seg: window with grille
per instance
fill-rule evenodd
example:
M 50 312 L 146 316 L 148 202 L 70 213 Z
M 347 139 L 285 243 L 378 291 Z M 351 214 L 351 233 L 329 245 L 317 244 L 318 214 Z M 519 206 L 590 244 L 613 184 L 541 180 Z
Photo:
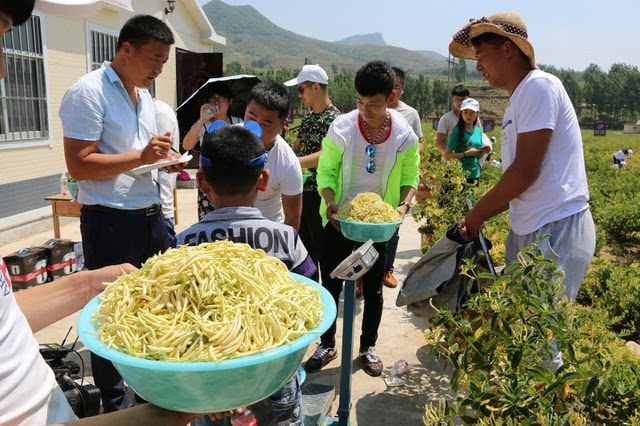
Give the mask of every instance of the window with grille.
M 91 47 L 90 45 L 91 63 L 91 71 L 95 70 L 101 67 L 102 63 L 105 61 L 111 61 L 114 57 L 116 53 L 117 40 L 117 36 L 94 30 L 90 30 L 90 35 Z
M 16 142 L 49 138 L 48 112 L 44 58 L 44 49 L 42 25 L 40 16 L 32 15 L 28 21 L 6 33 L 2 39 L 7 70 L 7 76 L 0 83 L 0 142 Z
M 91 29 L 90 32 L 90 39 L 91 43 L 90 50 L 90 57 L 91 71 L 99 68 L 104 61 L 110 61 L 116 56 L 117 36 Z M 154 81 L 149 91 L 153 97 L 155 96 L 156 82 Z

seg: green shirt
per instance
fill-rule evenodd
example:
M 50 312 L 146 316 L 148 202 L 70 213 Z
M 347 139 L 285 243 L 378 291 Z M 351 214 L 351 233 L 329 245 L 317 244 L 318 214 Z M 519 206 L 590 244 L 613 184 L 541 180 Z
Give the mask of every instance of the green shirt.
M 457 126 L 451 133 L 446 147 L 455 153 L 462 153 L 472 148 L 482 148 L 482 130 L 475 126 L 472 132 L 465 131 L 463 137 L 463 147 L 458 147 L 458 137 L 459 131 Z M 463 169 L 470 173 L 469 174 L 468 178 L 476 179 L 480 177 L 480 168 L 477 157 L 473 156 L 468 156 L 460 159 Z

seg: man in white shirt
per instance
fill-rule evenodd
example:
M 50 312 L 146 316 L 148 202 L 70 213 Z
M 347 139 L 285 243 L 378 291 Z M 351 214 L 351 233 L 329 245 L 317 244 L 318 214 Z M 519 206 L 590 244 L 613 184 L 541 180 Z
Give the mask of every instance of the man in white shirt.
M 470 96 L 469 89 L 462 85 L 458 85 L 453 88 L 451 93 L 452 99 L 453 110 L 446 113 L 439 119 L 437 129 L 435 142 L 436 146 L 443 154 L 446 152 L 446 148 L 451 132 L 456 128 L 460 115 L 460 108 L 463 101 Z M 482 123 L 479 117 L 476 126 L 482 130 Z
M 77 311 L 104 288 L 104 283 L 112 281 L 123 272 L 130 272 L 135 269 L 131 264 L 123 264 L 69 275 L 52 282 L 14 293 L 6 265 L 0 256 L 0 424 L 9 426 L 20 425 L 38 425 L 73 421 L 77 419 L 56 381 L 53 373 L 40 354 L 38 344 L 32 334 Z M 85 419 L 82 424 L 99 425 L 115 425 L 128 424 L 156 426 L 184 425 L 199 415 L 171 412 L 149 404 L 145 404 L 130 409 Z M 6 76 L 6 71 L 2 46 L 2 36 L 14 26 L 22 24 L 29 18 L 36 0 L 9 1 L 0 0 L 0 80 Z M 219 412 L 215 417 L 222 417 Z
M 64 95 L 59 112 L 63 128 L 65 158 L 69 174 L 78 181 L 78 201 L 83 205 L 80 218 L 80 223 L 86 267 L 90 269 L 127 262 L 139 267 L 146 259 L 168 247 L 167 231 L 162 212 L 157 170 L 137 175 L 131 172 L 134 168 L 180 155 L 170 151 L 173 140 L 166 134 L 159 134 L 157 130 L 154 104 L 148 90 L 167 62 L 174 37 L 166 23 L 150 15 L 135 15 L 126 22 L 120 31 L 115 58 L 77 80 Z M 110 362 L 91 353 L 92 369 L 96 385 L 101 390 L 104 412 L 116 411 L 130 406 L 124 384 L 117 371 Z
M 536 68 L 534 50 L 527 38 L 527 28 L 521 17 L 515 12 L 503 12 L 478 20 L 473 20 L 455 35 L 449 50 L 456 57 L 477 59 L 477 69 L 492 86 L 507 90 L 510 96 L 510 103 L 504 114 L 502 130 L 501 152 L 504 172 L 500 180 L 467 214 L 461 224 L 468 238 L 475 237 L 483 222 L 509 208 L 511 229 L 507 238 L 506 249 L 506 263 L 514 261 L 519 251 L 547 233 L 550 237 L 538 244 L 546 257 L 555 261 L 565 274 L 563 282 L 567 298 L 574 301 L 595 249 L 595 228 L 589 208 L 589 193 L 586 175 L 581 134 L 575 111 L 565 89 L 558 78 Z M 554 371 L 562 364 L 558 353 L 551 366 Z
M 406 73 L 401 69 L 397 67 L 391 67 L 395 75 L 393 93 L 393 98 L 388 105 L 388 108 L 394 109 L 400 113 L 406 120 L 418 138 L 418 152 L 422 152 L 423 148 L 423 135 L 421 121 L 419 114 L 414 108 L 401 101 L 403 95 L 405 90 L 405 83 Z M 383 279 L 383 283 L 386 287 L 393 288 L 397 287 L 397 279 L 393 276 L 395 259 L 399 240 L 399 232 L 397 229 L 393 236 L 387 243 L 387 251 Z
M 290 100 L 285 87 L 268 81 L 255 85 L 249 95 L 244 121 L 254 120 L 262 127 L 262 135 L 261 139 L 268 154 L 266 167 L 270 173 L 270 177 L 267 189 L 259 194 L 254 206 L 259 209 L 266 218 L 276 222 L 284 223 L 299 230 L 302 207 L 302 175 L 300 163 L 290 146 L 279 134 L 285 123 L 290 104 Z
M 175 230 L 174 193 L 177 177 L 177 173 L 171 173 L 165 170 L 158 170 L 158 179 L 160 187 L 160 195 L 162 206 L 162 211 L 167 229 L 168 240 L 172 243 L 176 235 Z M 154 104 L 156 112 L 156 122 L 158 134 L 164 135 L 168 134 L 173 141 L 172 148 L 175 152 L 179 151 L 180 140 L 179 129 L 176 115 L 173 109 L 166 103 L 158 99 L 154 98 Z

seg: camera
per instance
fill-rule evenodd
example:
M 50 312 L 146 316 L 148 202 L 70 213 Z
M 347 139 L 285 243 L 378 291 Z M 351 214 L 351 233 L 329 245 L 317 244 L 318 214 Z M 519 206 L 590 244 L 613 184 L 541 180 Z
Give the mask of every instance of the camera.
M 89 417 L 99 414 L 100 404 L 100 392 L 98 388 L 91 384 L 82 384 L 82 376 L 79 375 L 80 371 L 80 367 L 76 362 L 66 359 L 70 352 L 75 352 L 79 357 L 80 355 L 71 348 L 66 348 L 61 345 L 53 343 L 54 344 L 39 344 L 39 350 L 41 355 L 54 373 L 56 380 L 73 410 L 76 415 L 80 418 Z M 82 373 L 84 376 L 84 367 Z

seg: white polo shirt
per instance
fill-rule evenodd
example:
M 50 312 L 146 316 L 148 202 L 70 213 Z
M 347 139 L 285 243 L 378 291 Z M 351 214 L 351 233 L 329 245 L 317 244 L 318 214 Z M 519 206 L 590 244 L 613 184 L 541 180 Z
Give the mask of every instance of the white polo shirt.
M 100 68 L 85 75 L 75 82 L 64 95 L 59 112 L 65 137 L 89 141 L 99 141 L 98 152 L 106 154 L 118 154 L 144 148 L 157 132 L 154 103 L 147 89 L 139 89 L 139 99 L 135 108 L 121 80 L 107 61 Z M 161 202 L 157 180 L 157 170 L 139 175 L 128 172 L 107 179 L 78 181 L 78 202 L 87 205 L 101 205 L 114 208 L 129 210 L 142 209 Z

